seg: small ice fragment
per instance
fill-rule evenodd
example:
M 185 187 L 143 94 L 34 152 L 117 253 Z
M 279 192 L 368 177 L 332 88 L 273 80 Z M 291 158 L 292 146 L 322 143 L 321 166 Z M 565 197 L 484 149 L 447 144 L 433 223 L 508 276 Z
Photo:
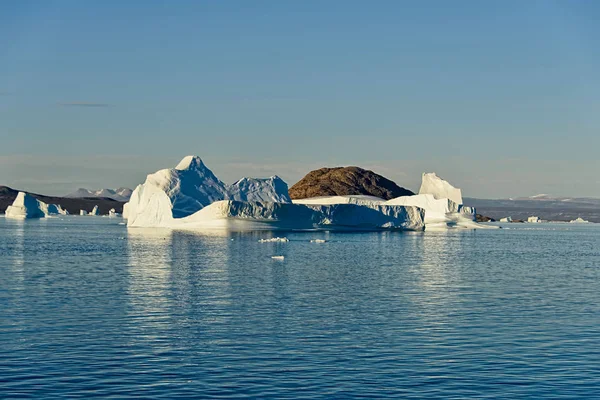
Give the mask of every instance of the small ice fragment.
M 309 241 L 312 243 L 326 243 L 326 240 L 322 239 L 313 239 Z
M 285 258 L 284 256 L 280 255 L 276 256 L 272 256 L 271 258 L 275 260 L 284 260 Z
M 258 240 L 259 243 L 279 242 L 290 242 L 288 241 L 290 240 L 285 237 L 279 238 L 281 237 L 274 237 L 276 238 L 262 239 Z

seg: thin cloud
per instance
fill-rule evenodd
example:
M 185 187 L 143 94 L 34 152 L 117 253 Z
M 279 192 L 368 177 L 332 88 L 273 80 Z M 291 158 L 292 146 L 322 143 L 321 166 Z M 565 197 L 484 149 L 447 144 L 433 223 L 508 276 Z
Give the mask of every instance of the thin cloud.
M 62 102 L 64 103 L 59 103 L 59 106 L 64 107 L 81 107 L 98 108 L 102 108 L 111 107 L 111 105 L 107 103 L 87 102 Z

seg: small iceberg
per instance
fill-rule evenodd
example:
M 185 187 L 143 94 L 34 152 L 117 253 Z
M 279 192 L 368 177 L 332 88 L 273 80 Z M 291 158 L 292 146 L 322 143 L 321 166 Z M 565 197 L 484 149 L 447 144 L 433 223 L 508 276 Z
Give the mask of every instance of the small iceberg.
M 582 219 L 584 218 L 578 217 L 577 219 L 569 221 L 571 222 L 569 223 L 589 223 L 589 221 Z
M 326 240 L 322 239 L 313 239 L 309 241 L 312 243 L 326 243 Z
M 270 257 L 274 260 L 284 260 L 285 258 L 285 257 L 281 255 L 278 255 Z
M 285 237 L 274 237 L 276 238 L 262 239 L 258 240 L 259 243 L 263 243 L 280 242 L 290 242 L 288 241 L 290 240 Z

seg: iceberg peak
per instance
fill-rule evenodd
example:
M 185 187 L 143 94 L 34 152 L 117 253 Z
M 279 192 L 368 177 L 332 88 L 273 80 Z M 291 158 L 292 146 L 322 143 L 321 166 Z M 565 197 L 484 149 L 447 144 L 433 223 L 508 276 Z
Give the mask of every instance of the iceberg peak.
M 194 156 L 190 155 L 183 158 L 175 168 L 175 169 L 180 171 L 191 170 L 200 170 L 209 169 L 205 165 L 202 160 L 199 156 Z
M 430 173 L 423 173 L 422 178 L 422 183 L 418 194 L 429 194 L 433 195 L 434 199 L 438 200 L 446 198 L 458 204 L 463 204 L 462 194 L 461 189 L 456 188 L 445 180 L 437 176 L 435 172 Z

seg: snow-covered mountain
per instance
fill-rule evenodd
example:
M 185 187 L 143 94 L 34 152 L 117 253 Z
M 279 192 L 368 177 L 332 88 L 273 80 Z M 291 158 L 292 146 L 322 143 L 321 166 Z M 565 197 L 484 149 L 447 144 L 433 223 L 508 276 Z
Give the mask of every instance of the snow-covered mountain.
M 121 187 L 117 189 L 105 189 L 91 190 L 83 188 L 80 188 L 74 192 L 67 195 L 64 197 L 73 198 L 110 198 L 114 200 L 125 202 L 129 200 L 133 191 L 128 188 Z

